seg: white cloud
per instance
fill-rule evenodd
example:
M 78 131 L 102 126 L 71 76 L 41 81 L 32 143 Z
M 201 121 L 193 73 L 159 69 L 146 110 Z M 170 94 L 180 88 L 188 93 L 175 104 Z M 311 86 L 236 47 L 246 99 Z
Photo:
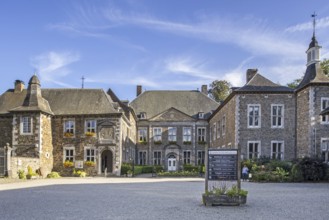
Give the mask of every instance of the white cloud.
M 40 76 L 42 81 L 55 83 L 56 84 L 63 86 L 69 86 L 68 84 L 58 81 L 58 79 L 67 75 L 71 72 L 70 71 L 67 67 L 69 65 L 80 60 L 80 57 L 78 53 L 65 51 L 67 52 L 57 52 L 51 51 L 46 53 L 45 53 L 35 56 L 31 58 L 31 65 L 35 68 L 37 72 Z
M 307 22 L 299 24 L 289 27 L 284 31 L 288 32 L 295 32 L 309 30 L 313 29 L 313 24 L 310 20 L 310 22 Z M 316 20 L 316 29 L 320 29 L 324 28 L 329 27 L 329 17 L 325 17 Z

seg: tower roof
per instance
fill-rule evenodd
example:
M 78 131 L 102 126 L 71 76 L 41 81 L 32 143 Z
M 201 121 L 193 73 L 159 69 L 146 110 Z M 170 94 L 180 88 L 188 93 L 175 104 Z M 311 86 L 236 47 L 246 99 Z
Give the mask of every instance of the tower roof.
M 316 39 L 317 38 L 313 35 L 311 42 L 310 42 L 308 50 L 311 48 L 315 47 L 319 47 L 318 42 Z

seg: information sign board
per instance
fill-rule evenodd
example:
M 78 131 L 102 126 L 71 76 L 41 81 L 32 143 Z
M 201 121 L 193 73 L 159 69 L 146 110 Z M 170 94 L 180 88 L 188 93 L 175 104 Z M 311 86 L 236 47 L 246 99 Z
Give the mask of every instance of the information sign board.
M 236 150 L 217 150 L 209 149 L 208 152 L 208 180 L 238 180 L 238 151 Z

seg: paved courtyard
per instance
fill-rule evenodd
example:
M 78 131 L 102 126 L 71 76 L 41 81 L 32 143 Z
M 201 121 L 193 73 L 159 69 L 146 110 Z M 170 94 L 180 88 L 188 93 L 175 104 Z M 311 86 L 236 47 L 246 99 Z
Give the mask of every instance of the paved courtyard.
M 63 178 L 54 180 L 37 180 L 7 184 L 0 184 L 0 219 L 104 219 L 329 219 L 329 183 L 266 183 L 266 184 L 243 182 L 241 186 L 249 191 L 247 204 L 239 207 L 204 207 L 201 202 L 201 195 L 204 189 L 204 181 L 198 178 L 176 179 L 140 178 L 88 178 L 84 179 L 74 178 Z

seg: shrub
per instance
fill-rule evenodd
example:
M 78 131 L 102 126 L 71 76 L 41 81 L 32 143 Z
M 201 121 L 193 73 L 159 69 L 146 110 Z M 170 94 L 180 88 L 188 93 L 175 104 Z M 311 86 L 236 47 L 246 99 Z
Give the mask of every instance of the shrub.
M 300 182 L 304 180 L 300 164 L 298 163 L 297 163 L 293 165 L 291 171 L 291 180 L 295 182 Z
M 290 172 L 292 167 L 292 163 L 287 161 L 276 160 L 272 160 L 267 164 L 266 165 L 266 169 L 270 171 L 276 171 L 277 168 L 282 168 L 284 171 L 289 172 Z
M 129 163 L 122 163 L 121 168 L 121 175 L 125 175 L 129 172 L 127 171 L 132 171 L 132 165 Z
M 156 174 L 157 173 L 165 171 L 164 170 L 163 166 L 159 165 L 156 165 L 154 166 Z
M 183 169 L 184 171 L 195 172 L 199 172 L 199 167 L 198 166 L 194 166 L 190 164 L 185 164 L 183 165 Z
M 17 171 L 19 179 L 26 179 L 25 171 L 23 170 L 18 170 L 18 173 Z
M 73 175 L 79 177 L 86 177 L 87 175 L 85 171 L 84 170 L 80 170 L 76 171 L 74 168 L 73 173 Z
M 34 172 L 33 171 L 32 167 L 30 166 L 27 167 L 28 173 L 27 171 L 26 177 L 27 179 L 31 179 L 33 177 L 31 176 L 35 176 L 38 175 Z
M 47 177 L 48 178 L 60 178 L 61 177 L 58 172 L 52 172 L 48 174 Z
M 143 168 L 143 166 L 134 166 L 134 175 L 142 174 Z
M 324 180 L 326 175 L 326 170 L 328 165 L 324 163 L 319 159 L 315 158 L 303 158 L 299 163 L 302 173 L 304 181 L 312 180 L 313 181 L 320 180 Z
M 182 171 L 177 171 L 173 172 L 161 172 L 157 174 L 158 176 L 165 177 L 194 177 L 199 175 L 199 173 L 198 172 Z
M 153 166 L 145 165 L 146 166 L 142 166 L 142 173 L 153 173 Z

